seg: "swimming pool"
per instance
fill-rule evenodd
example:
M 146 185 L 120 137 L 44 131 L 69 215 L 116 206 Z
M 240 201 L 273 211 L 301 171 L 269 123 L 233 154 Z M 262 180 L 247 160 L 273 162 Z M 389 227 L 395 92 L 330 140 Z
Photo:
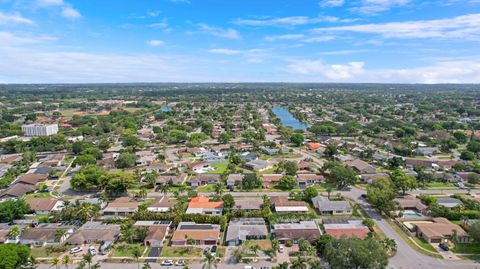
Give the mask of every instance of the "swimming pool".
M 402 217 L 405 218 L 419 218 L 423 216 L 423 215 L 419 213 L 412 210 L 406 210 L 405 212 L 404 210 Z

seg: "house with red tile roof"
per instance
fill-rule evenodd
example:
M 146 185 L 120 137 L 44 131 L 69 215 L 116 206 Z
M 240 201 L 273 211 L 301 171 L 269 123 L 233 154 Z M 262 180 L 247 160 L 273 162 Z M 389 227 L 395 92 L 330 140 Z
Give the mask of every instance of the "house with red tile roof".
M 187 209 L 186 214 L 197 214 L 218 215 L 222 215 L 223 211 L 224 205 L 223 201 L 210 201 L 210 199 L 201 195 L 194 198 L 190 201 Z

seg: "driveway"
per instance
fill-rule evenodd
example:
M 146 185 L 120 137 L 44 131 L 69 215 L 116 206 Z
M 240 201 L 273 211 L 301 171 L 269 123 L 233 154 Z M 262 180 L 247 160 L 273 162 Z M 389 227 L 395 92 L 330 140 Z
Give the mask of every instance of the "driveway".
M 149 259 L 145 259 L 145 263 L 154 263 L 157 261 L 157 256 L 158 258 L 160 253 L 161 253 L 162 247 L 152 247 L 148 255 Z M 152 258 L 155 257 L 156 257 L 156 258 Z

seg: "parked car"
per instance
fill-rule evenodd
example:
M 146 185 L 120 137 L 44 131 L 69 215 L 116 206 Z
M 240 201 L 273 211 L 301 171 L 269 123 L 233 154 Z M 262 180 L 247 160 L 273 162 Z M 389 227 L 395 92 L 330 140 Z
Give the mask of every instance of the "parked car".
M 254 267 L 249 265 L 245 265 L 244 268 L 245 269 L 257 269 Z
M 281 253 L 285 252 L 284 251 L 284 247 L 285 246 L 281 245 L 280 244 L 278 252 L 279 251 Z
M 163 262 L 162 260 L 161 266 L 172 266 L 174 265 L 173 260 L 164 260 Z
M 203 251 L 204 255 L 210 252 L 210 248 L 209 247 L 205 247 Z
M 217 246 L 212 246 L 211 251 L 210 249 L 210 253 L 214 256 L 216 256 Z
M 185 266 L 186 264 L 184 260 L 179 260 L 177 261 L 176 261 L 174 265 L 177 266 Z
M 447 251 L 449 250 L 449 248 L 448 244 L 444 243 L 440 243 L 439 246 L 442 250 Z
M 95 256 L 97 253 L 97 251 L 94 246 L 90 246 L 88 250 L 89 253 L 93 256 Z
M 83 250 L 82 247 L 74 247 L 76 248 L 72 248 L 69 252 L 71 254 L 73 254 L 81 252 Z

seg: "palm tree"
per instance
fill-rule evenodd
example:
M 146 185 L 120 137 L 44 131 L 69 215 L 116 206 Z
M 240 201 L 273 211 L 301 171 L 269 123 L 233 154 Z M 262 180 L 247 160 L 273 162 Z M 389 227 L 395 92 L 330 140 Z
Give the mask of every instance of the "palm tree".
M 160 192 L 166 195 L 168 192 L 170 188 L 169 184 L 165 183 L 161 184 L 160 183 L 159 190 Z
M 145 188 L 141 188 L 143 189 L 140 189 L 139 194 L 140 197 L 144 199 L 147 197 L 147 190 Z
M 56 229 L 55 235 L 55 239 L 57 242 L 61 242 L 63 237 L 67 234 L 65 233 L 67 233 L 65 229 L 58 229 L 57 231 Z
M 293 269 L 307 269 L 308 267 L 308 266 L 303 258 L 300 257 L 298 258 L 292 262 L 290 268 Z
M 218 183 L 214 185 L 214 190 L 217 195 L 220 196 L 222 195 L 224 191 L 223 184 L 219 183 Z
M 21 229 L 17 226 L 12 226 L 9 231 L 8 234 L 8 238 L 11 239 L 16 240 L 21 233 Z
M 279 249 L 280 245 L 278 240 L 277 239 L 273 239 L 271 242 L 272 248 L 276 253 Z
M 136 260 L 137 264 L 137 268 L 140 269 L 139 257 L 140 258 L 142 254 L 141 248 L 140 250 L 140 247 L 136 246 L 135 246 L 132 250 L 132 254 L 133 256 Z
M 50 262 L 51 267 L 55 266 L 56 269 L 59 269 L 60 261 L 57 257 L 55 257 L 51 259 Z
M 208 251 L 205 255 L 204 262 L 202 269 L 208 269 L 217 268 L 217 261 L 213 255 L 209 252 Z
M 38 267 L 38 263 L 34 257 L 32 256 L 31 255 L 28 261 L 26 267 L 25 265 L 25 269 L 36 269 Z
M 328 199 L 330 199 L 330 195 L 333 190 L 334 189 L 330 186 L 329 185 L 326 189 L 327 195 L 328 195 Z
M 151 265 L 150 267 L 149 263 L 145 263 L 142 267 L 142 269 L 151 269 Z
M 85 269 L 85 264 L 87 263 L 83 260 L 81 261 L 80 262 L 76 268 L 77 269 Z
M 97 206 L 95 204 L 89 203 L 81 203 L 77 208 L 77 214 L 80 218 L 81 219 L 85 221 L 90 220 L 97 215 L 98 211 L 99 211 Z
M 93 258 L 91 254 L 89 253 L 85 254 L 83 257 L 83 261 L 88 264 L 88 268 L 91 269 L 92 258 Z
M 63 256 L 62 260 L 62 264 L 65 265 L 66 269 L 68 269 L 68 265 L 72 262 L 70 256 L 68 255 L 64 255 L 66 256 Z
M 253 253 L 256 257 L 259 250 L 260 250 L 260 246 L 255 244 L 256 245 L 252 245 L 250 248 L 251 252 L 253 252 Z

